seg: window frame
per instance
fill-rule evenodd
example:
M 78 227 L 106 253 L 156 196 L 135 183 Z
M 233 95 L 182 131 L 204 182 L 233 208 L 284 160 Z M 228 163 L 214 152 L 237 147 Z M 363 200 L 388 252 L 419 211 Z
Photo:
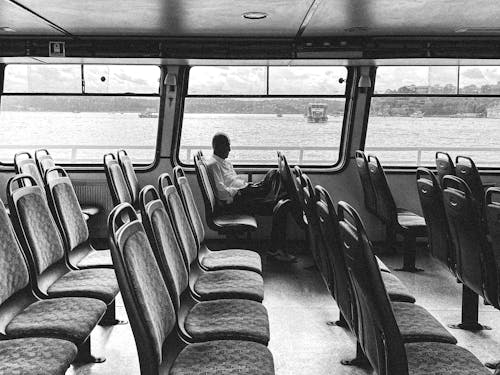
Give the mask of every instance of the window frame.
M 194 94 L 188 94 L 189 88 L 189 72 L 193 67 L 205 65 L 195 65 L 191 66 L 187 66 L 182 93 L 182 99 L 179 104 L 179 115 L 177 121 L 177 133 L 174 138 L 174 145 L 173 166 L 177 165 L 190 170 L 194 170 L 194 165 L 192 162 L 188 164 L 181 161 L 180 156 L 185 103 L 185 98 L 225 98 L 246 99 L 244 98 L 255 99 L 307 98 L 316 99 L 345 99 L 341 133 L 338 146 L 338 157 L 335 163 L 327 165 L 309 164 L 305 165 L 301 164 L 293 164 L 299 166 L 304 170 L 313 170 L 316 172 L 337 172 L 343 170 L 346 164 L 346 154 L 348 147 L 346 140 L 350 138 L 350 132 L 347 125 L 352 114 L 349 109 L 353 100 L 353 79 L 355 67 L 342 65 L 346 70 L 345 90 L 344 94 L 322 95 L 278 95 L 274 94 L 262 95 L 242 95 L 226 94 L 216 95 Z M 243 171 L 258 171 L 267 170 L 275 164 L 239 164 L 235 163 L 233 167 Z M 266 92 L 269 92 L 269 65 L 267 65 L 266 88 Z M 296 67 L 313 67 L 316 65 L 298 65 Z M 212 65 L 215 66 L 247 66 L 245 65 Z
M 372 98 L 382 97 L 405 98 L 478 98 L 496 98 L 500 99 L 500 93 L 494 94 L 467 94 L 460 93 L 460 69 L 461 65 L 458 65 L 457 93 L 451 94 L 399 93 L 391 93 L 387 94 L 383 93 L 375 93 L 375 87 L 378 67 L 419 67 L 423 65 L 378 65 L 373 69 L 372 80 L 373 84 L 369 91 L 369 103 L 367 107 L 366 121 L 363 127 L 363 135 L 360 144 L 360 149 L 365 151 L 366 143 L 366 139 L 369 131 L 370 113 L 372 101 Z M 419 167 L 428 168 L 432 170 L 436 169 L 435 165 L 429 166 L 422 165 L 420 166 L 416 165 L 412 166 L 404 165 L 384 165 L 384 170 L 388 170 L 391 172 L 397 172 L 406 173 L 416 171 Z M 483 167 L 477 166 L 478 170 L 487 174 L 496 174 L 500 169 L 500 165 L 497 167 Z M 448 67 L 451 65 L 424 65 L 431 67 L 437 67 L 441 66 Z M 498 65 L 500 68 L 500 59 Z M 464 67 L 470 65 L 463 65 Z
M 82 90 L 80 93 L 34 92 L 30 93 L 16 92 L 4 92 L 5 73 L 8 65 L 30 65 L 28 64 L 13 64 L 0 64 L 0 107 L 2 97 L 15 96 L 45 96 L 74 97 L 131 97 L 158 98 L 159 102 L 158 113 L 158 117 L 154 155 L 153 160 L 149 163 L 132 163 L 137 170 L 146 172 L 154 169 L 160 160 L 160 151 L 162 138 L 163 118 L 165 107 L 165 100 L 164 79 L 166 72 L 166 65 L 141 64 L 144 65 L 157 66 L 160 70 L 158 90 L 158 94 L 150 93 L 133 93 L 129 92 L 123 93 L 86 93 L 85 90 L 84 80 L 82 79 Z M 67 169 L 73 171 L 79 171 L 83 172 L 99 170 L 103 167 L 101 162 L 94 163 L 56 163 Z M 3 170 L 14 170 L 14 162 L 5 162 L 0 160 L 0 168 Z M 69 65 L 78 65 L 83 73 L 83 66 L 88 64 L 66 64 Z M 90 64 L 93 65 L 131 65 L 129 64 Z

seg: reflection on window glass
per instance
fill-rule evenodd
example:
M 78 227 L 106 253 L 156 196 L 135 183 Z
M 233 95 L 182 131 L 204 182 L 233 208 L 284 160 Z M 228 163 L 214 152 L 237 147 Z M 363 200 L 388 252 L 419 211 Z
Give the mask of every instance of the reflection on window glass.
M 457 94 L 458 67 L 454 66 L 398 66 L 394 67 L 383 66 L 377 68 L 375 88 L 374 94 Z
M 7 65 L 5 71 L 4 92 L 11 93 L 81 93 L 81 69 L 80 65 L 47 65 L 41 64 L 37 65 L 33 64 L 14 64 L 12 65 Z
M 101 164 L 103 154 L 125 148 L 135 163 L 150 163 L 154 161 L 158 126 L 158 118 L 159 98 L 121 97 L 62 96 L 54 95 L 50 96 L 2 96 L 0 111 L 0 122 L 2 126 L 2 136 L 0 148 L 0 161 L 11 163 L 16 152 L 25 151 L 31 152 L 38 148 L 47 148 L 59 163 L 92 163 Z
M 184 164 L 191 164 L 194 153 L 201 149 L 207 155 L 211 155 L 211 141 L 214 134 L 221 131 L 227 133 L 231 140 L 231 153 L 229 159 L 236 164 L 258 164 L 277 165 L 276 151 L 280 150 L 286 153 L 288 159 L 292 164 L 329 166 L 337 163 L 342 130 L 344 113 L 345 99 L 320 98 L 320 99 L 300 98 L 191 98 L 187 97 L 185 103 L 179 158 Z
M 84 65 L 85 89 L 85 93 L 116 93 L 159 94 L 159 88 L 160 68 L 157 66 L 149 66 L 101 65 Z
M 267 72 L 265 67 L 231 66 L 233 67 L 223 66 L 197 66 L 191 68 L 189 74 L 189 94 L 194 95 L 265 95 L 267 86 L 266 79 Z
M 345 92 L 347 73 L 346 67 L 323 67 L 315 66 L 305 67 L 269 67 L 269 94 L 274 95 L 343 95 Z
M 500 67 L 492 66 L 472 66 L 466 67 L 460 67 L 460 94 L 500 94 Z
M 498 141 L 500 137 L 500 98 L 445 97 L 376 97 L 372 101 L 367 132 L 365 149 L 377 155 L 385 166 L 434 166 L 435 151 L 445 151 L 450 153 L 453 158 L 457 155 L 471 156 L 479 167 L 498 167 L 500 163 L 500 147 Z

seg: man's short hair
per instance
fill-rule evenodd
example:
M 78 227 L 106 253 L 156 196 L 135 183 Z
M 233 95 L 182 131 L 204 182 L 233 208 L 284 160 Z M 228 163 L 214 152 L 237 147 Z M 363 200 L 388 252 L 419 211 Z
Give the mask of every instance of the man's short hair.
M 229 142 L 229 138 L 225 133 L 221 132 L 217 132 L 213 137 L 212 141 L 212 145 L 213 149 L 215 149 L 223 144 L 223 142 Z

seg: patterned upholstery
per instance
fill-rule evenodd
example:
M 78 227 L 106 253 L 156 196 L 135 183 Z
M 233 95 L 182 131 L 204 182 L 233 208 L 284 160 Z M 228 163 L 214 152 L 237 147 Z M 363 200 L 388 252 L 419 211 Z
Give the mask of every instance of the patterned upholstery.
M 415 299 L 410 293 L 406 287 L 397 277 L 392 274 L 385 272 L 381 272 L 382 279 L 386 288 L 388 294 L 392 302 L 393 301 L 405 302 L 414 303 Z
M 70 342 L 64 340 L 48 338 L 26 338 L 24 339 L 19 339 L 0 341 L 0 375 L 63 375 L 76 356 L 77 352 L 76 346 Z
M 225 214 L 223 215 L 219 215 L 213 218 L 214 223 L 219 226 L 223 227 L 227 229 L 232 228 L 236 231 L 249 229 L 257 229 L 257 223 L 255 217 L 250 215 L 240 214 Z
M 422 217 L 412 212 L 402 209 L 398 209 L 397 216 L 397 220 L 400 226 L 405 227 L 405 228 L 410 227 L 424 227 L 426 226 L 425 219 Z
M 214 271 L 208 272 L 199 277 L 194 286 L 194 291 L 198 294 L 202 300 L 210 300 L 224 298 L 235 298 L 250 299 L 259 302 L 263 301 L 264 291 L 262 276 L 254 272 L 242 270 L 223 270 L 221 271 Z
M 110 251 L 109 249 L 107 250 L 93 250 L 78 263 L 77 266 L 79 268 L 93 268 L 101 266 L 112 266 L 113 264 Z
M 465 349 L 459 346 L 442 343 L 410 343 L 405 345 L 406 352 L 408 363 L 409 374 L 414 375 L 491 375 L 491 372 L 483 366 L 481 362 L 471 353 Z
M 100 299 L 108 305 L 119 292 L 119 288 L 117 282 L 114 270 L 102 268 L 100 269 L 87 269 L 75 271 L 71 271 L 67 273 L 51 285 L 47 291 L 50 297 L 88 297 Z
M 108 163 L 109 172 L 110 178 L 114 181 L 115 193 L 116 191 L 118 201 L 121 203 L 125 202 L 132 203 L 132 199 L 127 186 L 123 173 L 119 165 L 116 161 L 112 161 Z
M 106 310 L 106 304 L 102 301 L 90 298 L 56 298 L 54 299 L 38 301 L 29 306 L 22 312 L 13 318 L 6 328 L 6 332 L 9 337 L 15 338 L 35 336 L 55 337 L 65 339 L 80 345 L 85 340 L 104 314 Z
M 225 339 L 255 341 L 267 345 L 269 338 L 269 325 L 267 312 L 265 307 L 260 303 L 253 301 L 236 299 L 232 300 L 219 300 L 202 302 L 194 306 L 186 318 L 185 325 L 186 330 L 192 337 L 197 342 L 221 339 Z
M 429 312 L 422 307 L 418 305 L 400 302 L 394 302 L 392 305 L 396 321 L 402 335 L 404 342 L 421 342 L 425 341 L 440 342 L 456 344 L 458 340 L 447 331 L 445 327 L 438 322 Z
M 181 177 L 177 179 L 177 180 L 186 204 L 188 209 L 187 210 L 189 216 L 194 227 L 197 239 L 198 239 L 199 243 L 203 243 L 205 238 L 205 233 L 204 226 L 191 189 L 186 177 Z
M 164 194 L 167 200 L 168 208 L 173 218 L 174 225 L 177 227 L 177 231 L 179 234 L 181 247 L 187 260 L 189 266 L 196 258 L 197 260 L 198 252 L 197 244 L 192 231 L 181 201 L 176 189 L 175 186 L 170 185 L 164 188 Z
M 17 203 L 17 208 L 19 213 L 21 224 L 25 231 L 29 245 L 33 253 L 38 268 L 38 272 L 41 273 L 51 265 L 55 263 L 64 257 L 64 247 L 46 201 L 42 195 L 42 191 L 37 189 L 37 191 L 20 197 Z
M 241 375 L 274 375 L 274 366 L 272 354 L 264 345 L 256 343 L 243 341 L 223 340 L 189 345 L 179 354 L 170 371 L 170 375 L 232 375 L 236 374 Z
M 88 240 L 89 236 L 88 228 L 84 218 L 76 195 L 69 178 L 61 178 L 57 181 L 62 181 L 52 186 L 52 193 L 57 211 L 59 216 L 71 250 Z
M 131 160 L 129 156 L 125 154 L 119 152 L 118 156 L 121 163 L 122 169 L 125 177 L 128 182 L 128 185 L 130 189 L 131 197 L 134 202 L 138 199 L 140 188 L 138 180 Z
M 0 304 L 16 292 L 27 286 L 29 282 L 29 278 L 27 266 L 16 239 L 9 219 L 6 213 L 3 203 L 0 200 L 0 254 L 3 256 L 0 256 Z
M 254 251 L 246 250 L 233 249 L 227 250 L 213 251 L 206 255 L 201 261 L 202 266 L 210 270 L 218 270 L 230 268 L 245 269 L 260 273 L 262 272 L 262 264 L 260 255 Z
M 162 348 L 164 341 L 175 325 L 175 312 L 165 284 L 147 237 L 145 233 L 138 231 L 131 235 L 125 242 L 123 247 L 125 268 L 126 266 L 129 276 L 129 281 L 132 290 L 135 295 L 141 318 L 144 322 L 151 337 L 150 342 L 152 342 L 154 353 L 158 359 L 159 364 L 162 360 Z
M 36 181 L 37 185 L 43 188 L 44 186 L 44 182 L 42 177 L 39 172 L 38 168 L 34 160 L 32 159 L 27 159 L 22 161 L 19 165 L 19 173 L 22 173 L 27 174 L 33 177 Z

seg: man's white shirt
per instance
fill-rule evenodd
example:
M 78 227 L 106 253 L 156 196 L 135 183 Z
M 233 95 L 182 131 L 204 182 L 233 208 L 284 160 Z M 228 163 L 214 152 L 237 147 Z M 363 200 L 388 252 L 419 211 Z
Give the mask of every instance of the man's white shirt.
M 212 175 L 214 184 L 215 192 L 218 199 L 227 203 L 232 203 L 233 200 L 239 189 L 247 186 L 247 183 L 237 175 L 232 165 L 229 161 L 223 159 L 216 155 L 212 155 L 212 157 L 207 160 L 207 166 L 208 172 Z

